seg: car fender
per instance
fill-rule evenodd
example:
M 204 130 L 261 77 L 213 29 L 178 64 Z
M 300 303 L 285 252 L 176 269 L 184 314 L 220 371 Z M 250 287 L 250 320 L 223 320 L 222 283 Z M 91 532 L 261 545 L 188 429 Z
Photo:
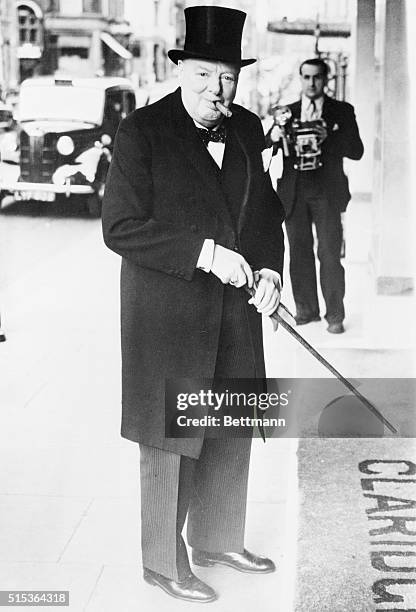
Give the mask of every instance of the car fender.
M 75 164 L 65 164 L 57 168 L 53 175 L 53 182 L 56 184 L 64 184 L 68 178 L 80 172 L 85 178 L 88 183 L 93 184 L 97 177 L 97 172 L 101 160 L 106 163 L 111 160 L 111 155 L 108 149 L 100 143 L 96 142 L 94 146 L 81 153 L 75 160 Z
M 111 160 L 111 154 L 107 148 L 97 141 L 94 146 L 81 153 L 74 161 L 78 164 L 77 171 L 82 172 L 90 183 L 94 181 L 96 177 L 98 167 L 101 159 L 103 158 L 110 162 Z
M 16 131 L 12 131 L 4 134 L 0 142 L 0 159 L 5 162 L 9 162 L 15 164 L 19 164 L 20 160 L 19 143 L 18 135 Z

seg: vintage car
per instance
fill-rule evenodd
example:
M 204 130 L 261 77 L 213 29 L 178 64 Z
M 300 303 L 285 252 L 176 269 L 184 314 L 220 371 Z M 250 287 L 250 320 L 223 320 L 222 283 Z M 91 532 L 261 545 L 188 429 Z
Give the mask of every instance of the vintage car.
M 0 179 L 0 197 L 16 200 L 30 200 L 53 201 L 58 197 L 82 196 L 85 200 L 88 210 L 92 216 L 100 215 L 107 171 L 109 166 L 114 138 L 120 120 L 136 107 L 134 89 L 128 79 L 107 77 L 69 79 L 63 78 L 39 77 L 25 80 L 21 85 L 15 148 L 18 154 L 19 170 L 15 180 Z M 3 160 L 7 162 L 7 155 L 3 150 Z

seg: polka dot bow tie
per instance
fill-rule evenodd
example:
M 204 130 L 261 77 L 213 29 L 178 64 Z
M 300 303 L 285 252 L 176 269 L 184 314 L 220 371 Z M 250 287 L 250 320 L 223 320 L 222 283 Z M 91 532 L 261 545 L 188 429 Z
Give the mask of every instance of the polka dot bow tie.
M 198 128 L 198 131 L 204 144 L 207 146 L 210 141 L 215 142 L 225 143 L 226 131 L 224 126 L 221 126 L 217 129 L 208 129 Z

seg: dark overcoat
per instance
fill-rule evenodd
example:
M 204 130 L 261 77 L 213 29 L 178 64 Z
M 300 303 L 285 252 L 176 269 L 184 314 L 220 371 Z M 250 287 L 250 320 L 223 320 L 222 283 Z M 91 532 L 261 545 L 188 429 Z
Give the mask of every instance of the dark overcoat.
M 268 268 L 283 272 L 282 206 L 272 187 L 268 173 L 264 172 L 261 151 L 266 147 L 261 124 L 255 114 L 233 104 L 233 117 L 226 121 L 227 135 L 231 129 L 244 152 L 245 166 L 242 176 L 245 182 L 238 223 L 232 221 L 217 170 L 190 117 L 185 110 L 179 89 L 154 104 L 134 111 L 121 122 L 115 142 L 114 152 L 107 180 L 103 208 L 103 232 L 106 245 L 121 256 L 122 400 L 122 436 L 137 442 L 197 458 L 202 444 L 201 439 L 170 439 L 165 437 L 165 407 L 164 388 L 166 379 L 201 377 L 212 377 L 216 361 L 224 287 L 217 277 L 195 268 L 205 238 L 210 238 L 226 248 L 238 250 L 255 269 Z M 252 306 L 247 306 L 247 317 L 256 353 L 262 355 L 261 318 Z
M 321 145 L 323 166 L 318 171 L 323 191 L 331 204 L 338 207 L 340 212 L 344 212 L 351 197 L 348 185 L 348 181 L 343 169 L 343 157 L 358 160 L 362 157 L 364 149 L 360 137 L 353 106 L 346 102 L 339 101 L 325 95 L 323 104 L 322 117 L 326 123 L 328 135 Z M 286 218 L 290 217 L 296 197 L 296 183 L 300 173 L 294 167 L 293 148 L 290 155 L 284 158 L 284 166 L 282 176 L 277 185 L 277 191 L 285 209 Z M 301 119 L 301 99 L 292 104 L 288 105 L 292 113 L 292 119 Z M 270 146 L 270 131 L 267 135 L 267 141 Z

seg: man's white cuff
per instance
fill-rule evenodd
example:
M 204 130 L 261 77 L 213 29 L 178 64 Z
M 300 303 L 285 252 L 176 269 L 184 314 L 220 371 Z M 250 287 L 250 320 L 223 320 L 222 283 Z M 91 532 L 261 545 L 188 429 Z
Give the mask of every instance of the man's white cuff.
M 213 239 L 205 239 L 198 259 L 196 267 L 208 273 L 211 271 L 213 261 L 214 253 L 215 243 Z

